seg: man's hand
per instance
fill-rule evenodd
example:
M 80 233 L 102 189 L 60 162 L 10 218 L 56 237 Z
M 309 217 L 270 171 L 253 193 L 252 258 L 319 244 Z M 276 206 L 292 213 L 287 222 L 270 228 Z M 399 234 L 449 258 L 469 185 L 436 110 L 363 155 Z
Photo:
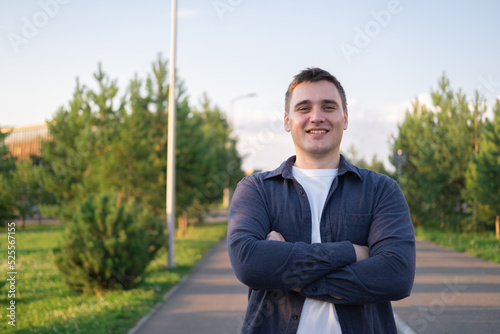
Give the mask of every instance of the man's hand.
M 272 231 L 267 235 L 266 240 L 279 241 L 285 242 L 286 241 L 282 235 L 278 232 L 274 231 Z
M 353 244 L 355 250 L 356 256 L 356 261 L 359 261 L 370 258 L 369 257 L 369 248 L 365 246 L 361 246 L 359 245 Z

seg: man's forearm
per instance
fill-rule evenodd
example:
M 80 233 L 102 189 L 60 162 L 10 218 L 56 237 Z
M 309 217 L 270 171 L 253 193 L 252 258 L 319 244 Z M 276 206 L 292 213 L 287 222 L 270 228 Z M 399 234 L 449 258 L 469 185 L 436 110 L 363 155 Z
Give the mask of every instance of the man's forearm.
M 358 261 L 366 259 L 369 257 L 369 248 L 366 246 L 362 246 L 354 244 L 353 245 L 356 256 L 356 261 Z M 271 231 L 266 237 L 266 240 L 286 242 L 285 238 L 279 232 L 275 231 Z
M 347 241 L 335 243 L 315 244 L 279 242 L 272 240 L 258 240 L 229 233 L 228 244 L 229 254 L 236 276 L 245 284 L 255 289 L 274 290 L 291 290 L 303 287 L 319 279 L 329 273 L 356 261 L 356 255 L 351 243 Z
M 410 293 L 415 273 L 414 240 L 399 240 L 395 252 L 388 251 L 373 255 L 368 259 L 354 263 L 326 275 L 317 281 L 310 284 L 302 289 L 302 293 L 307 297 L 339 303 L 348 304 L 355 304 L 376 303 L 405 298 Z
M 360 261 L 368 258 L 369 256 L 369 251 L 368 247 L 354 244 L 353 245 L 356 255 L 356 261 Z M 273 241 L 286 242 L 285 238 L 278 232 L 276 231 L 272 231 L 267 235 L 266 240 Z M 298 292 L 302 292 L 302 287 L 298 286 L 293 288 L 293 291 Z M 338 299 L 342 299 L 341 297 L 335 296 L 332 295 L 333 298 Z

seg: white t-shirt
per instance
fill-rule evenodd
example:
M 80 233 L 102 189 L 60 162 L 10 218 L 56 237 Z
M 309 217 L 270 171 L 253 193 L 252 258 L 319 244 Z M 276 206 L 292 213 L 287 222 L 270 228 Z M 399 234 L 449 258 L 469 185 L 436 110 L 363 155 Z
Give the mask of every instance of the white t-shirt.
M 338 169 L 301 169 L 293 166 L 292 173 L 295 178 L 305 190 L 308 198 L 311 209 L 311 243 L 321 243 L 320 222 L 322 212 L 325 201 L 332 183 L 338 173 Z M 306 298 L 301 314 L 297 334 L 309 334 L 313 333 L 318 334 L 341 334 L 342 332 L 334 304 Z

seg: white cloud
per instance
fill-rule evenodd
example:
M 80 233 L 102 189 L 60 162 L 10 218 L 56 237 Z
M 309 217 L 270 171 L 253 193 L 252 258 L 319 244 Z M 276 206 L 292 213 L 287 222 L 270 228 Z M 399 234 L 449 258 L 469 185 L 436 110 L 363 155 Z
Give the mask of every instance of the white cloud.
M 349 120 L 368 122 L 385 122 L 393 124 L 397 124 L 403 121 L 407 111 L 410 110 L 415 99 L 389 103 L 381 105 L 365 104 L 358 102 L 358 100 L 348 100 L 349 112 Z M 426 105 L 429 109 L 432 105 L 432 100 L 429 93 L 419 93 L 416 97 L 420 102 L 421 104 Z
M 417 97 L 420 102 L 428 107 L 430 107 L 433 105 L 432 98 L 430 94 L 426 92 L 425 92 L 418 94 Z
M 349 99 L 348 97 L 347 102 L 348 108 L 355 107 L 357 104 L 358 106 L 358 100 L 356 99 Z

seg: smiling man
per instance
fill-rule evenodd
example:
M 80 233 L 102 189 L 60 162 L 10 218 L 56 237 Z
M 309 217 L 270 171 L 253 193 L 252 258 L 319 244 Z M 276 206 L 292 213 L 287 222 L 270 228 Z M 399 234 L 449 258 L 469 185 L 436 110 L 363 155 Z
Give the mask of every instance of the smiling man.
M 303 82 L 296 86 L 286 99 L 285 130 L 291 133 L 296 152 L 296 159 L 294 166 L 299 168 L 310 169 L 338 168 L 340 157 L 340 145 L 344 131 L 348 125 L 348 115 L 347 108 L 342 107 L 343 103 L 339 91 L 332 82 L 324 80 L 313 82 Z
M 242 180 L 235 191 L 230 209 L 228 233 L 228 250 L 235 274 L 249 289 L 248 305 L 242 333 L 356 333 L 397 333 L 390 302 L 409 296 L 413 282 L 415 267 L 415 246 L 414 233 L 406 201 L 397 183 L 388 177 L 365 169 L 359 169 L 347 161 L 340 153 L 343 132 L 348 126 L 348 113 L 345 92 L 339 81 L 328 72 L 317 68 L 309 68 L 296 75 L 285 95 L 284 129 L 291 133 L 296 153 L 274 171 L 255 174 Z

